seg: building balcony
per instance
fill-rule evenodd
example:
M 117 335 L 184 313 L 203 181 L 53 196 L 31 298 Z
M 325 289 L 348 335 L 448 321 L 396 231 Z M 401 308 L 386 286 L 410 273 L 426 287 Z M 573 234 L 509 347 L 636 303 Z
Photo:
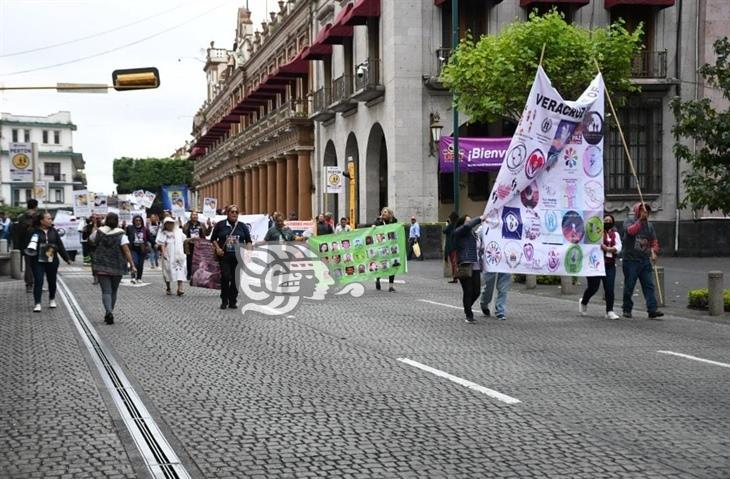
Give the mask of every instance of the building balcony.
M 334 80 L 332 83 L 332 94 L 331 103 L 329 107 L 332 111 L 341 112 L 345 112 L 357 107 L 357 103 L 351 99 L 353 82 L 353 77 L 350 75 L 342 75 Z
M 60 173 L 56 174 L 45 174 L 43 178 L 43 181 L 50 182 L 66 182 L 66 174 L 63 174 Z
M 632 79 L 667 79 L 667 50 L 662 51 L 640 51 L 632 60 Z
M 376 58 L 369 58 L 356 66 L 355 85 L 355 90 L 351 97 L 355 101 L 367 102 L 383 96 L 385 91 L 385 87 L 382 83 L 381 72 L 381 60 Z
M 329 108 L 331 93 L 329 88 L 322 87 L 312 94 L 312 113 L 309 118 L 312 120 L 320 122 L 328 121 L 334 117 L 336 113 Z
M 438 48 L 435 52 L 436 59 L 435 70 L 429 75 L 424 75 L 423 80 L 424 80 L 424 84 L 428 89 L 435 90 L 447 90 L 441 79 L 441 75 L 445 66 L 447 65 L 452 52 L 452 48 Z

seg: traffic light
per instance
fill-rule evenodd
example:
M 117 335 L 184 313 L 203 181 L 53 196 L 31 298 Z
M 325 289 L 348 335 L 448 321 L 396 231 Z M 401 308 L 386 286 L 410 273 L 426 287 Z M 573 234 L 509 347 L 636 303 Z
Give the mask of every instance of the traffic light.
M 154 67 L 148 67 L 146 68 L 123 69 L 113 71 L 112 76 L 112 83 L 115 90 L 121 91 L 158 88 L 160 84 L 159 71 Z

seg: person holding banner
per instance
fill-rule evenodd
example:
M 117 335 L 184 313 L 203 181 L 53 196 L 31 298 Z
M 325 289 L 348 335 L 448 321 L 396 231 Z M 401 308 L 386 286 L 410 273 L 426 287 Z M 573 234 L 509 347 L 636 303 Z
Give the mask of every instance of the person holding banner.
M 457 276 L 462 288 L 462 297 L 466 323 L 475 323 L 472 307 L 480 295 L 481 283 L 480 279 L 481 271 L 481 263 L 476 230 L 482 221 L 481 217 L 472 218 L 468 215 L 464 215 L 457 220 L 453 234 L 457 256 Z
M 149 249 L 149 232 L 144 223 L 143 218 L 139 215 L 135 215 L 132 220 L 132 223 L 126 227 L 126 235 L 128 239 L 136 273 L 132 279 L 132 283 L 135 284 L 142 281 L 142 277 L 145 259 Z
M 181 296 L 184 294 L 182 285 L 187 277 L 186 259 L 183 245 L 184 237 L 173 218 L 165 217 L 162 228 L 158 233 L 156 243 L 161 249 L 163 279 L 165 280 L 166 286 L 166 294 L 171 296 L 171 282 L 177 282 L 177 295 Z
M 646 303 L 649 319 L 656 319 L 661 317 L 665 314 L 657 310 L 657 303 L 652 273 L 653 269 L 652 263 L 656 262 L 657 255 L 659 250 L 659 245 L 653 225 L 648 220 L 650 210 L 648 206 L 643 203 L 637 203 L 634 207 L 634 219 L 628 218 L 624 223 L 623 250 L 623 266 L 624 280 L 623 303 L 623 316 L 631 319 L 633 305 L 632 296 L 637 280 L 641 283 L 642 290 Z
M 216 255 L 220 263 L 221 275 L 221 291 L 220 295 L 221 301 L 220 309 L 237 309 L 237 303 L 238 289 L 236 283 L 236 271 L 238 263 L 237 249 L 242 243 L 247 249 L 252 250 L 252 242 L 249 230 L 245 224 L 238 221 L 239 211 L 237 205 L 230 205 L 227 209 L 227 218 L 219 222 L 214 226 L 211 238 Z
M 335 234 L 349 232 L 352 228 L 350 227 L 348 218 L 346 217 L 342 217 L 339 223 L 335 229 Z
M 187 259 L 187 278 L 189 282 L 193 273 L 192 263 L 195 245 L 199 238 L 206 238 L 209 232 L 205 224 L 199 221 L 199 214 L 197 210 L 192 210 L 189 221 L 185 223 L 182 230 L 185 237 L 184 244 L 184 248 Z
M 281 213 L 275 212 L 272 218 L 275 224 L 267 231 L 263 241 L 272 241 L 283 242 L 294 241 L 295 237 L 291 229 L 285 225 L 284 217 Z
M 375 221 L 372 226 L 380 226 L 390 224 L 397 223 L 397 220 L 394 215 L 393 211 L 390 208 L 386 207 L 382 209 L 381 214 Z M 388 292 L 395 292 L 394 281 L 395 275 L 388 276 L 389 286 Z M 376 278 L 376 289 L 381 290 L 380 278 Z
M 606 305 L 606 319 L 619 320 L 619 316 L 613 311 L 616 268 L 616 258 L 621 253 L 622 247 L 620 236 L 614 227 L 615 223 L 614 217 L 608 213 L 604 217 L 604 229 L 603 240 L 601 247 L 604 253 L 605 276 L 601 276 L 587 277 L 587 287 L 579 303 L 579 313 L 584 316 L 587 312 L 587 308 L 589 300 L 599 289 L 601 282 L 603 282 Z

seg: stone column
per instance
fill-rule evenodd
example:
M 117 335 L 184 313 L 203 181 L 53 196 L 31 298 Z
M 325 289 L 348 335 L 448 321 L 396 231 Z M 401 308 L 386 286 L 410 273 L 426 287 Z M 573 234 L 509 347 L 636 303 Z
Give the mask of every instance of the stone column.
M 276 208 L 276 161 L 270 161 L 266 164 L 267 170 L 267 209 L 266 213 L 269 214 L 273 212 Z
M 251 209 L 250 214 L 259 213 L 259 170 L 257 166 L 253 166 L 251 170 L 251 176 L 252 186 L 250 192 Z
M 258 169 L 259 169 L 259 210 L 254 213 L 266 213 L 267 205 L 267 169 L 266 164 L 261 164 Z
M 244 205 L 244 214 L 251 214 L 252 210 L 252 171 L 250 168 L 244 169 L 243 201 Z
M 298 205 L 299 220 L 308 220 L 312 218 L 312 209 L 311 194 L 312 183 L 311 176 L 310 153 L 309 151 L 298 151 L 298 194 L 299 198 Z
M 235 187 L 237 173 L 233 172 L 227 179 L 228 199 L 228 204 L 238 203 L 237 196 L 237 190 Z
M 298 197 L 297 190 L 298 192 L 297 163 L 298 159 L 296 155 L 288 155 L 286 158 L 286 214 L 287 216 L 292 212 L 299 214 L 298 205 Z
M 285 219 L 288 214 L 286 200 L 287 179 L 286 164 L 286 160 L 284 157 L 276 158 L 276 205 L 275 209 L 284 215 Z

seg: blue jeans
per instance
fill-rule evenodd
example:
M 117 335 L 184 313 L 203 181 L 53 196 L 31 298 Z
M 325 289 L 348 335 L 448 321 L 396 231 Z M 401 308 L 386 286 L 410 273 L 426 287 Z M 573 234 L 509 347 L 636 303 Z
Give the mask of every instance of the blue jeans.
M 480 304 L 483 309 L 487 309 L 492 300 L 495 284 L 497 288 L 497 297 L 495 303 L 495 311 L 496 315 L 504 315 L 508 292 L 511 286 L 512 280 L 512 275 L 508 273 L 483 272 L 482 274 L 483 288 L 482 288 Z
M 159 267 L 159 263 L 160 253 L 157 249 L 156 245 L 152 243 L 149 243 L 149 247 L 150 247 L 148 255 L 149 255 L 150 266 L 154 268 L 155 267 Z
M 132 259 L 136 269 L 136 273 L 135 278 L 137 280 L 141 280 L 143 272 L 146 253 L 140 251 L 130 247 Z
M 652 273 L 653 271 L 649 258 L 641 260 L 623 260 L 624 283 L 623 300 L 623 311 L 626 313 L 631 313 L 634 304 L 632 300 L 633 293 L 637 280 L 640 282 L 645 300 L 648 312 L 653 313 L 657 311 L 657 301 L 655 295 L 655 290 Z

